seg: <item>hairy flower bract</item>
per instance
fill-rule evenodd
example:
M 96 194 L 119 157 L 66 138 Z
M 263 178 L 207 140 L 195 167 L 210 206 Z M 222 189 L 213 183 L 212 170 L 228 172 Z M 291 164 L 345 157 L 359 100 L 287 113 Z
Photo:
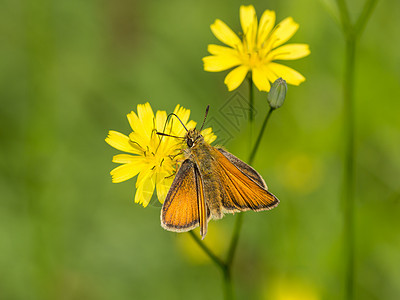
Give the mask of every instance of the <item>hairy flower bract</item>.
M 263 13 L 259 23 L 257 17 L 254 6 L 240 6 L 240 21 L 242 29 L 242 35 L 241 39 L 222 21 L 218 19 L 210 26 L 213 33 L 220 41 L 229 47 L 211 44 L 208 47 L 208 51 L 211 55 L 203 58 L 204 70 L 212 72 L 217 72 L 226 70 L 235 67 L 225 78 L 225 83 L 230 91 L 238 88 L 245 78 L 248 72 L 251 72 L 252 79 L 256 87 L 261 91 L 270 91 L 270 83 L 274 82 L 277 78 L 281 77 L 289 84 L 298 85 L 305 80 L 303 75 L 291 68 L 275 62 L 277 60 L 294 60 L 307 56 L 310 52 L 309 48 L 307 44 L 290 44 L 282 45 L 286 42 L 295 34 L 299 26 L 291 17 L 286 18 L 274 27 L 276 17 L 274 11 L 267 10 Z
M 155 189 L 157 194 L 158 200 L 163 203 L 174 178 L 176 172 L 183 159 L 182 150 L 184 146 L 183 139 L 163 136 L 158 135 L 157 132 L 161 132 L 178 137 L 184 137 L 186 130 L 174 115 L 167 121 L 167 113 L 164 111 L 157 111 L 155 115 L 149 103 L 137 105 L 137 113 L 132 111 L 127 116 L 132 132 L 127 136 L 116 131 L 109 131 L 108 135 L 105 141 L 110 145 L 118 150 L 129 153 L 130 154 L 118 154 L 113 157 L 113 162 L 122 164 L 111 171 L 112 181 L 115 183 L 123 182 L 137 175 L 136 187 L 135 202 L 141 204 L 145 207 L 149 204 Z M 177 104 L 174 112 L 188 129 L 196 127 L 196 122 L 189 121 L 190 111 Z M 213 142 L 216 138 L 210 127 L 202 131 L 203 136 L 208 143 Z

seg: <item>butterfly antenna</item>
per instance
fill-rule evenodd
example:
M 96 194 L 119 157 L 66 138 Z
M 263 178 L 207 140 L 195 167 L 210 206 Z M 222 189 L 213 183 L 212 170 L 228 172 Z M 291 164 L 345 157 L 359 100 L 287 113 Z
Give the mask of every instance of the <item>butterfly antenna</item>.
M 156 153 L 157 152 L 159 147 L 160 147 L 162 139 L 164 136 L 176 138 L 180 139 L 184 139 L 186 137 L 180 137 L 172 135 L 165 133 L 166 128 L 168 123 L 168 119 L 173 115 L 176 116 L 181 123 L 183 127 L 184 127 L 186 131 L 188 131 L 184 124 L 183 123 L 177 115 L 173 113 L 172 113 L 168 115 L 166 120 L 164 126 L 163 132 L 158 132 L 156 129 L 156 134 L 160 136 L 161 136 L 160 141 L 156 149 Z M 172 125 L 171 128 L 172 130 Z
M 183 137 L 174 136 L 169 134 L 163 133 L 165 132 L 168 121 L 168 120 L 171 116 L 175 116 L 180 122 L 186 131 L 189 131 L 180 119 L 175 113 L 170 113 L 167 117 L 164 127 L 163 132 L 156 132 L 158 134 L 156 135 L 165 136 L 177 138 L 184 139 L 184 137 Z
M 174 113 L 170 113 L 167 117 L 167 122 L 168 120 L 168 118 L 171 116 L 175 116 L 179 121 L 187 132 L 188 130 L 179 117 Z
M 156 135 L 171 137 L 175 138 L 184 139 L 184 137 L 180 137 L 171 135 L 165 133 L 159 132 L 155 132 L 158 134 Z
M 200 132 L 201 132 L 205 123 L 208 113 L 209 109 L 209 104 L 206 109 L 205 115 L 202 126 L 201 127 Z

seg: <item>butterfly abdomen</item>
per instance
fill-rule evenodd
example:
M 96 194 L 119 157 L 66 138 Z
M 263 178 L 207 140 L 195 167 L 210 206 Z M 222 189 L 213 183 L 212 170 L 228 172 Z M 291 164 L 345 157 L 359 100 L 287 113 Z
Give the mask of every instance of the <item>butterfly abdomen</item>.
M 192 157 L 200 173 L 203 184 L 206 203 L 211 213 L 213 219 L 219 219 L 223 217 L 222 207 L 221 202 L 221 183 L 218 177 L 216 176 L 218 173 L 216 169 L 217 166 L 215 161 L 212 159 L 205 159 L 211 157 L 213 157 L 211 152 L 215 150 L 209 144 L 206 144 L 201 147 L 191 149 L 193 153 Z

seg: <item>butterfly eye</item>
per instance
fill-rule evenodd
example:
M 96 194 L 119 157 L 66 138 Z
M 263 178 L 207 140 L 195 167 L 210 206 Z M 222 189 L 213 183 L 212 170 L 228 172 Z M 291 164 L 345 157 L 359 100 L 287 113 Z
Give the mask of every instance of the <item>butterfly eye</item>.
M 187 142 L 188 147 L 191 148 L 193 145 L 194 144 L 193 139 L 188 139 Z

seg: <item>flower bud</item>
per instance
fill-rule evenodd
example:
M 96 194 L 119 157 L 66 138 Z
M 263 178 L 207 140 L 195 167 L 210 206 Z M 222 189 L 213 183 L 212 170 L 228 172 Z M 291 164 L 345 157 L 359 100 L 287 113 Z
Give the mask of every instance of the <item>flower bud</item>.
M 287 90 L 287 86 L 286 81 L 281 78 L 278 78 L 272 85 L 270 91 L 269 91 L 267 99 L 271 107 L 271 108 L 275 109 L 280 107 L 283 105 L 286 95 Z

